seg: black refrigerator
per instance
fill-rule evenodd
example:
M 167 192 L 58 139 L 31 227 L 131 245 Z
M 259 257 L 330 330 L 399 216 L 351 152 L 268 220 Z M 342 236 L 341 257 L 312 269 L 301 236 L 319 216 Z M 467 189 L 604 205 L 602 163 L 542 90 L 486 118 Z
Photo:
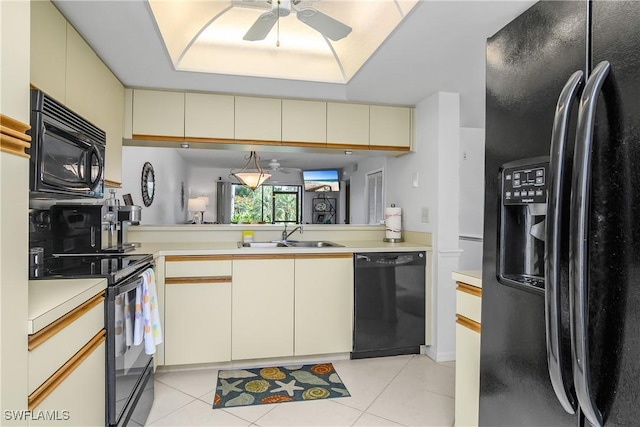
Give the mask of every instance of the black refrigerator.
M 588 425 L 625 426 L 640 425 L 640 2 L 598 1 L 544 1 L 536 4 L 487 40 L 485 204 L 479 424 L 486 426 L 561 426 Z

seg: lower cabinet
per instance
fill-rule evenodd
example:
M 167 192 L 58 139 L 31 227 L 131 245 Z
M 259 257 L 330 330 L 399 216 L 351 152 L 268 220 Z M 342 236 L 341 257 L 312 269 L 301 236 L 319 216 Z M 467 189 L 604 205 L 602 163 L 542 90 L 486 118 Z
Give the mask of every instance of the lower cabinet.
M 165 364 L 172 365 L 228 361 L 231 357 L 231 281 L 219 283 L 174 283 L 170 282 L 166 284 L 165 295 L 166 299 L 165 308 Z
M 32 418 L 28 423 L 32 426 L 105 426 L 105 363 L 106 345 L 104 335 L 100 342 L 56 388 L 38 404 L 30 408 Z
M 40 426 L 60 425 L 69 426 L 105 426 L 106 352 L 104 321 L 104 294 L 100 293 L 40 330 L 29 336 L 28 343 L 29 352 L 27 357 L 29 366 L 28 383 L 29 388 L 28 409 L 32 412 L 29 425 Z
M 238 360 L 290 356 L 294 354 L 293 344 L 294 340 L 294 254 L 289 255 L 260 255 L 234 256 L 233 265 L 232 314 L 232 360 Z
M 457 281 L 456 300 L 457 311 L 456 320 L 456 350 L 455 401 L 455 426 L 477 426 L 479 413 L 480 360 L 481 326 L 481 288 Z
M 306 355 L 347 352 L 352 351 L 353 307 L 353 257 L 351 253 L 345 254 L 296 254 L 295 263 L 295 355 Z
M 175 365 L 231 361 L 231 312 L 232 262 L 230 256 L 166 256 L 165 261 L 165 287 L 164 352 L 166 365 Z

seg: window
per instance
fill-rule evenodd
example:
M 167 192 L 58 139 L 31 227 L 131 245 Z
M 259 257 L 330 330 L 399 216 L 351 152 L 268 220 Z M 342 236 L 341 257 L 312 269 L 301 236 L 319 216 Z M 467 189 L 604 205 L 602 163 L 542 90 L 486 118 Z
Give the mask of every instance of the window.
M 244 186 L 237 184 L 233 184 L 233 207 L 232 222 L 253 223 L 301 223 L 301 186 L 295 185 L 284 186 L 263 184 L 254 191 Z
M 368 224 L 379 224 L 384 221 L 383 202 L 383 170 L 376 171 L 366 174 L 367 194 L 368 216 Z

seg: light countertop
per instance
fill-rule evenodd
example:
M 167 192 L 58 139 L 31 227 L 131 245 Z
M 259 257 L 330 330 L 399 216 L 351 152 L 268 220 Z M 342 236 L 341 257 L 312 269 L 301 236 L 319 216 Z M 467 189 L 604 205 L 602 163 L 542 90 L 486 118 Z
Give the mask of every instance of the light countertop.
M 29 280 L 28 321 L 28 333 L 32 334 L 37 332 L 102 291 L 107 288 L 107 280 L 103 278 L 93 278 L 89 279 L 79 279 Z
M 452 272 L 452 278 L 456 281 L 462 282 L 477 287 L 482 288 L 482 270 L 466 270 L 464 271 L 456 271 Z
M 237 242 L 160 242 L 144 243 L 136 249 L 134 253 L 152 253 L 157 256 L 176 255 L 210 255 L 229 254 L 233 255 L 246 254 L 327 253 L 385 252 L 431 251 L 432 247 L 421 244 L 409 242 L 393 243 L 387 243 L 380 241 L 345 241 L 331 240 L 335 243 L 343 245 L 343 247 L 306 248 L 302 247 L 248 248 L 238 248 Z

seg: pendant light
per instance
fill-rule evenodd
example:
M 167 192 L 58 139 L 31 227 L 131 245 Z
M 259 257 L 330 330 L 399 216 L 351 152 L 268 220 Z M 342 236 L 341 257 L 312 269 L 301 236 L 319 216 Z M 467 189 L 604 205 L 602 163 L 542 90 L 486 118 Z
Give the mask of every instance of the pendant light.
M 259 163 L 259 158 L 255 151 L 251 151 L 249 156 L 247 157 L 247 162 L 239 171 L 235 172 L 232 168 L 229 176 L 235 177 L 239 183 L 253 190 L 254 190 L 264 183 L 267 179 L 271 177 L 271 174 L 264 172 Z M 252 161 L 254 167 L 250 168 Z

